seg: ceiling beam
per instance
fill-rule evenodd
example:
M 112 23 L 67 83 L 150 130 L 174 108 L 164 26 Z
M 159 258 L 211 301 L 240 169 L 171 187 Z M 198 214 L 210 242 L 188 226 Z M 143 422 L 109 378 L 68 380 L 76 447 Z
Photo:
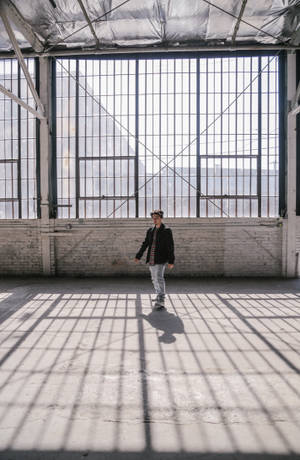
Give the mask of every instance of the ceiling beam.
M 32 28 L 24 18 L 16 7 L 12 4 L 10 0 L 1 0 L 1 6 L 5 12 L 8 18 L 14 23 L 17 28 L 22 34 L 24 37 L 30 44 L 35 52 L 42 52 L 44 48 L 44 45 Z
M 57 41 L 51 45 L 45 50 L 48 51 L 54 48 L 58 45 L 63 43 L 72 36 L 76 34 L 85 28 L 89 26 L 89 24 L 86 24 L 70 34 L 63 38 Z M 123 2 L 106 12 L 100 16 L 90 21 L 92 23 L 100 21 L 103 18 L 107 16 L 112 12 L 118 9 L 125 4 L 131 1 L 132 0 L 124 0 Z
M 295 30 L 292 35 L 290 40 L 289 43 L 295 46 L 298 46 L 299 48 L 300 38 L 300 25 L 299 22 Z
M 210 52 L 222 52 L 233 53 L 239 51 L 244 51 L 255 52 L 259 51 L 272 53 L 281 50 L 289 50 L 293 52 L 300 48 L 300 46 L 259 44 L 253 45 L 241 45 L 231 46 L 229 43 L 225 45 L 180 46 L 176 47 L 172 46 L 157 46 L 154 48 L 148 47 L 108 48 L 97 49 L 95 48 L 82 49 L 78 48 L 71 49 L 55 50 L 47 52 L 39 53 L 24 51 L 23 56 L 27 58 L 38 57 L 58 57 L 70 56 L 74 57 L 79 56 L 91 56 L 101 55 L 105 56 L 136 54 L 155 54 L 159 53 L 174 54 L 185 52 L 195 53 L 202 52 L 206 54 Z M 12 59 L 16 58 L 15 54 L 4 52 L 0 52 L 0 58 L 8 59 Z
M 95 30 L 90 19 L 88 14 L 82 1 L 83 0 L 77 0 L 79 4 L 87 22 L 92 34 L 94 37 L 96 44 L 97 48 L 100 48 L 100 43 L 97 36 L 95 32 Z
M 250 27 L 267 36 L 272 37 L 275 41 L 275 43 L 278 42 L 284 45 L 287 43 L 283 40 L 273 35 L 259 27 L 257 27 L 253 24 L 252 24 L 247 21 L 245 21 L 241 16 L 240 21 L 244 23 Z M 229 11 L 218 5 L 208 0 L 200 0 L 211 6 L 234 18 L 239 19 L 239 17 Z
M 297 107 L 293 109 L 290 113 L 292 115 L 297 115 L 300 111 L 300 105 L 297 106 Z
M 247 0 L 243 0 L 240 11 L 238 18 L 236 22 L 233 34 L 231 40 L 233 44 L 235 44 L 237 33 L 239 29 L 243 14 L 246 6 Z
M 12 99 L 13 100 L 25 109 L 32 113 L 33 115 L 41 120 L 46 118 L 42 115 L 42 114 L 34 109 L 21 99 L 15 95 L 10 91 L 5 88 L 1 83 L 0 86 L 0 92 L 1 92 L 6 96 Z
M 297 115 L 300 111 L 300 100 L 299 102 L 300 94 L 300 80 L 297 87 L 296 93 L 291 103 L 291 109 L 289 113 L 291 115 Z
M 0 2 L 0 14 L 8 35 L 10 39 L 14 50 L 24 74 L 34 99 L 41 113 L 44 114 L 44 108 L 36 91 L 33 81 L 25 63 L 23 56 L 18 44 L 15 36 L 8 19 L 6 13 L 2 7 L 2 5 Z

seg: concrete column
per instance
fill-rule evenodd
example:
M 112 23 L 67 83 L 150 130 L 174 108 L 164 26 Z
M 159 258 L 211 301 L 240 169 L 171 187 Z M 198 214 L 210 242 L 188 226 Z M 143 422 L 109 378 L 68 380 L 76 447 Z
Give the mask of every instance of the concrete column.
M 285 221 L 285 230 L 283 234 L 284 238 L 284 249 L 285 253 L 283 259 L 286 263 L 283 267 L 283 275 L 288 278 L 295 277 L 297 272 L 296 263 L 297 263 L 296 256 L 296 116 L 291 114 L 290 113 L 291 104 L 296 92 L 296 54 L 292 53 L 287 55 L 287 92 L 288 106 L 287 135 L 287 217 L 287 221 Z
M 40 70 L 40 97 L 45 109 L 46 119 L 40 121 L 40 172 L 41 194 L 41 219 L 40 224 L 41 232 L 42 250 L 43 272 L 44 275 L 51 275 L 50 241 L 49 233 L 50 229 L 49 212 L 49 171 L 51 155 L 50 148 L 49 116 L 50 99 L 49 88 L 51 87 L 50 76 L 50 68 L 49 59 L 42 57 L 39 58 Z

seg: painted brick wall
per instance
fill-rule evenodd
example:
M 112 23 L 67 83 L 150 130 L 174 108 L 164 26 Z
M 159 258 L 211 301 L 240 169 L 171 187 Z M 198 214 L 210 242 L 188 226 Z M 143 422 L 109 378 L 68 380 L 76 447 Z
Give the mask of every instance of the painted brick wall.
M 165 223 L 172 228 L 176 247 L 176 261 L 172 276 L 281 276 L 282 256 L 282 228 L 277 226 L 277 219 L 165 219 Z M 51 274 L 78 276 L 148 275 L 148 268 L 145 264 L 145 256 L 139 265 L 134 264 L 133 259 L 143 240 L 147 229 L 151 224 L 151 219 L 99 220 L 61 220 L 51 221 L 49 226 Z M 1 274 L 42 274 L 42 252 L 40 226 L 40 221 L 1 221 L 0 226 L 0 236 Z
M 278 227 L 276 219 L 233 219 L 229 221 L 218 219 L 165 219 L 165 223 L 172 228 L 176 247 L 176 261 L 173 276 L 280 276 L 282 259 L 282 229 Z M 88 276 L 97 275 L 141 275 L 148 274 L 148 268 L 145 264 L 145 253 L 142 264 L 134 265 L 133 259 L 145 236 L 145 232 L 152 222 L 148 219 L 134 220 L 104 220 L 86 221 L 55 221 L 55 230 L 61 235 L 56 238 L 55 248 L 56 256 L 56 274 L 64 274 Z M 67 225 L 72 225 L 72 229 L 67 229 Z
M 26 220 L 22 221 L 4 221 L 0 222 L 0 274 L 13 275 L 27 275 L 42 274 L 42 261 L 41 244 L 39 226 L 39 222 L 35 220 Z

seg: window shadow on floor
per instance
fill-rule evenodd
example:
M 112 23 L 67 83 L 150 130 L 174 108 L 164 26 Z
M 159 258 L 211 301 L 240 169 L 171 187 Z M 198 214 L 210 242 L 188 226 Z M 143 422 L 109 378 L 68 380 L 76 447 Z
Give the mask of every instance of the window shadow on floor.
M 299 338 L 299 317 L 300 293 L 217 292 L 181 293 L 168 295 L 166 311 L 152 311 L 150 294 L 118 293 L 116 287 L 100 293 L 81 287 L 81 293 L 65 292 L 61 289 L 31 294 L 24 302 L 5 299 L 7 310 L 3 308 L 2 336 L 0 386 L 0 424 L 1 460 L 74 460 L 79 459 L 122 460 L 287 460 L 299 458 L 297 436 L 300 423 L 298 418 Z

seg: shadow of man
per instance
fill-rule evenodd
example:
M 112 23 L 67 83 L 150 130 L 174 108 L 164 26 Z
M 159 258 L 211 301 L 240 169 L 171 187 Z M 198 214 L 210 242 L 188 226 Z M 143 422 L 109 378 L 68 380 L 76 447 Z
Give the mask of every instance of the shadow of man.
M 172 343 L 176 341 L 174 334 L 180 334 L 184 333 L 184 325 L 182 320 L 177 316 L 165 310 L 163 311 L 153 311 L 147 315 L 142 314 L 141 317 L 146 320 L 152 327 L 157 329 L 163 331 L 163 335 L 159 336 L 159 341 L 165 343 Z

